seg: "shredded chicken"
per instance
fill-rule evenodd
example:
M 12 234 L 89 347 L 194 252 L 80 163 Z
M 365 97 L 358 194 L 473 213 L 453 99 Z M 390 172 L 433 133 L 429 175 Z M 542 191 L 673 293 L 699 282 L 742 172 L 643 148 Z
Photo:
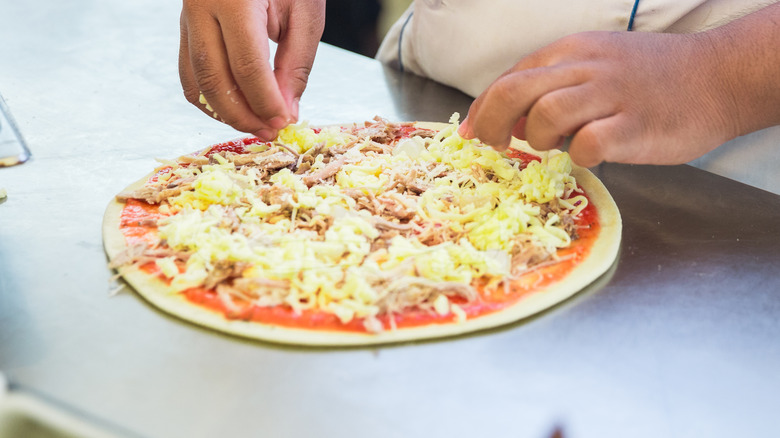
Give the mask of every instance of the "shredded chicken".
M 253 160 L 261 169 L 268 170 L 274 170 L 290 166 L 297 162 L 296 156 L 286 152 L 278 152 L 269 156 L 261 157 L 257 157 Z
M 116 199 L 121 202 L 125 202 L 129 199 L 137 199 L 142 200 L 149 204 L 159 204 L 171 197 L 177 196 L 183 192 L 191 189 L 194 178 L 188 178 L 186 179 L 181 179 L 166 185 L 157 184 L 159 185 L 145 186 L 136 190 L 128 192 L 123 192 L 117 195 Z
M 266 185 L 259 187 L 258 192 L 263 202 L 269 205 L 278 205 L 282 206 L 282 209 L 288 209 L 292 208 L 291 202 L 293 199 L 294 191 L 287 187 L 279 185 Z
M 205 165 L 209 163 L 209 158 L 205 156 L 199 155 L 186 155 L 178 157 L 177 161 L 182 164 L 190 164 L 200 166 Z
M 511 257 L 512 275 L 516 276 L 520 275 L 529 269 L 551 258 L 554 252 L 547 248 L 536 243 L 529 236 L 521 235 L 514 240 L 511 253 Z
M 114 269 L 124 266 L 132 265 L 139 266 L 167 257 L 173 257 L 178 260 L 184 262 L 189 258 L 190 254 L 186 252 L 175 251 L 163 245 L 161 241 L 154 244 L 148 243 L 141 243 L 130 246 L 116 255 L 109 263 L 109 268 Z
M 203 282 L 203 286 L 208 289 L 213 288 L 222 283 L 226 280 L 240 276 L 244 269 L 248 268 L 248 264 L 230 261 L 223 261 L 215 262 L 208 276 Z
M 335 175 L 343 166 L 346 162 L 346 158 L 343 155 L 330 162 L 323 168 L 317 171 L 304 176 L 303 180 L 306 185 L 310 187 L 327 179 Z

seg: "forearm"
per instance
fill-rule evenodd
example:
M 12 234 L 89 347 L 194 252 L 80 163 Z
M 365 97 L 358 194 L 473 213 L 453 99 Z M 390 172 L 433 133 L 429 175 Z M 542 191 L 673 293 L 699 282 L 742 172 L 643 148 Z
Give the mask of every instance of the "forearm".
M 709 61 L 712 66 L 715 92 L 720 95 L 724 110 L 732 123 L 731 130 L 732 137 L 744 135 L 757 130 L 780 124 L 780 3 L 776 3 L 747 16 L 723 26 L 700 34 L 710 53 Z

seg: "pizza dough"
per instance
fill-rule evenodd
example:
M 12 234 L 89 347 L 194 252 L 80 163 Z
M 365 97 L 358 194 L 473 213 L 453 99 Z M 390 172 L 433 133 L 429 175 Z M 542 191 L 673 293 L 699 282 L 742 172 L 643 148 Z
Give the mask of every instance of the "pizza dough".
M 585 257 L 563 276 L 550 284 L 523 297 L 504 308 L 467 318 L 452 318 L 448 321 L 435 321 L 416 326 L 387 327 L 377 332 L 294 327 L 226 317 L 224 313 L 195 303 L 158 275 L 151 274 L 138 263 L 116 263 L 122 257 L 126 257 L 129 246 L 120 225 L 125 202 L 115 199 L 109 204 L 104 216 L 103 231 L 105 249 L 110 260 L 119 265 L 118 272 L 139 294 L 155 306 L 168 313 L 196 324 L 234 335 L 279 343 L 323 346 L 380 344 L 452 336 L 499 326 L 520 320 L 562 302 L 587 286 L 606 272 L 616 259 L 621 239 L 621 219 L 616 204 L 602 183 L 589 170 L 574 166 L 571 174 L 587 196 L 589 203 L 596 208 L 599 227 L 598 235 L 590 241 Z M 438 131 L 454 126 L 450 124 L 417 122 L 414 126 Z M 132 192 L 145 186 L 154 172 L 131 184 L 124 192 Z M 513 140 L 512 148 L 542 156 L 546 155 L 529 148 L 524 142 Z

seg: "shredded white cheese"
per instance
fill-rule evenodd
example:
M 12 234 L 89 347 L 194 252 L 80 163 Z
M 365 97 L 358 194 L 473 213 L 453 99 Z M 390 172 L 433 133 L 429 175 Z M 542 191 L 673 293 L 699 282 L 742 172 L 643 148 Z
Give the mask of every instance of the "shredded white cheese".
M 156 263 L 177 291 L 201 285 L 224 263 L 243 267 L 231 287 L 252 283 L 256 288 L 241 292 L 258 305 L 288 305 L 297 311 L 313 309 L 334 314 L 345 323 L 357 318 L 366 319 L 366 326 L 377 327 L 375 318 L 383 312 L 395 312 L 407 302 L 423 303 L 439 316 L 453 315 L 458 322 L 467 319 L 466 311 L 451 298 L 469 296 L 473 281 L 493 277 L 495 285 L 513 278 L 513 254 L 519 241 L 553 252 L 572 243 L 557 214 L 544 214 L 540 205 L 557 199 L 566 214 L 578 214 L 588 202 L 584 196 L 573 195 L 577 188 L 568 154 L 562 153 L 520 169 L 517 163 L 475 140 L 465 140 L 457 134 L 458 114 L 454 114 L 450 125 L 430 138 L 416 137 L 404 140 L 390 153 L 364 152 L 374 145 L 370 139 L 335 128 L 312 130 L 305 123 L 282 129 L 276 142 L 296 155 L 299 166 L 306 154 L 320 149 L 343 148 L 337 171 L 331 175 L 322 153 L 312 155 L 309 172 L 295 172 L 287 165 L 264 178 L 261 171 L 239 166 L 217 153 L 208 165 L 175 167 L 165 177 L 165 185 L 177 179 L 191 179 L 190 188 L 162 202 L 160 211 L 170 215 L 159 221 L 159 237 L 172 250 L 189 255 L 180 270 L 172 258 L 161 258 Z M 415 217 L 405 222 L 375 219 L 368 208 L 406 209 Z M 307 184 L 306 176 L 324 171 L 331 184 Z M 424 240 L 425 233 L 446 236 L 442 241 Z M 400 230 L 391 238 L 381 237 L 394 227 Z M 399 180 L 407 184 L 407 192 L 398 191 Z M 408 190 L 423 191 L 417 196 L 408 196 Z

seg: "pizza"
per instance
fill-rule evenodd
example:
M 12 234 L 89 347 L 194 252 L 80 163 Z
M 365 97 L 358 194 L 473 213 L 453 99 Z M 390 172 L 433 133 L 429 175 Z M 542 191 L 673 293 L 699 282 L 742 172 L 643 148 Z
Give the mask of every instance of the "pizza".
M 589 170 L 575 166 L 565 151 L 537 152 L 516 139 L 505 154 L 475 140 L 466 140 L 457 135 L 458 115 L 454 114 L 449 123 L 391 123 L 378 117 L 365 123 L 310 128 L 305 122 L 284 128 L 272 143 L 246 136 L 170 160 L 160 160 L 161 165 L 117 195 L 106 209 L 102 231 L 109 262 L 135 291 L 158 308 L 185 320 L 226 333 L 272 342 L 307 345 L 355 345 L 378 344 L 457 335 L 516 322 L 569 298 L 606 272 L 617 257 L 622 224 L 616 205 L 601 182 Z

